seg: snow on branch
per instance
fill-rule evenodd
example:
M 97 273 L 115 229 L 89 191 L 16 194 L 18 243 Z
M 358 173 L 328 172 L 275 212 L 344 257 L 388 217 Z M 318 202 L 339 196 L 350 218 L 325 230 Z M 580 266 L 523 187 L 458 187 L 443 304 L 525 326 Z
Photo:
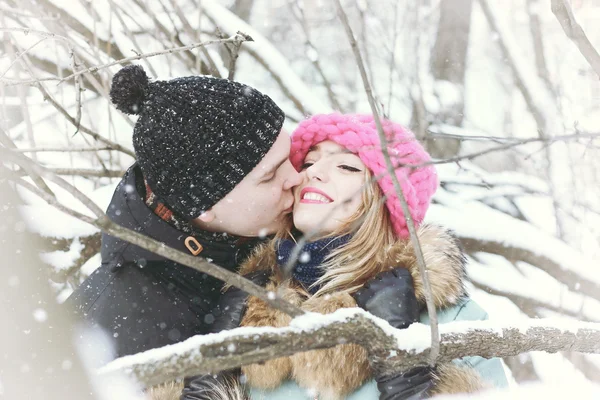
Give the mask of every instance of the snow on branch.
M 366 348 L 375 367 L 386 372 L 407 370 L 416 365 L 426 365 L 429 359 L 430 345 L 429 325 L 415 324 L 404 330 L 394 329 L 386 322 L 358 308 L 347 308 L 325 315 L 311 313 L 294 319 L 288 328 L 253 328 L 245 327 L 210 335 L 192 337 L 186 341 L 118 359 L 101 368 L 98 373 L 102 375 L 126 374 L 148 386 L 195 374 L 215 372 L 248 364 L 260 362 L 304 351 L 327 348 L 346 343 L 355 343 Z M 438 362 L 446 362 L 466 356 L 481 356 L 485 358 L 511 356 L 530 351 L 572 351 L 600 354 L 600 324 L 579 322 L 575 323 L 556 319 L 532 319 L 518 324 L 487 321 L 463 321 L 440 325 L 441 340 Z
M 535 227 L 531 224 L 514 218 L 499 211 L 493 209 L 479 202 L 455 198 L 443 191 L 439 191 L 436 198 L 441 204 L 433 204 L 428 211 L 428 218 L 441 224 L 452 228 L 459 237 L 469 252 L 483 251 L 504 256 L 512 261 L 524 261 L 545 271 L 573 290 L 594 298 L 600 300 L 600 282 L 596 275 L 593 261 L 587 258 L 564 242 Z M 485 223 L 473 224 L 472 221 L 485 221 Z M 469 219 L 465 219 L 464 215 L 469 215 Z

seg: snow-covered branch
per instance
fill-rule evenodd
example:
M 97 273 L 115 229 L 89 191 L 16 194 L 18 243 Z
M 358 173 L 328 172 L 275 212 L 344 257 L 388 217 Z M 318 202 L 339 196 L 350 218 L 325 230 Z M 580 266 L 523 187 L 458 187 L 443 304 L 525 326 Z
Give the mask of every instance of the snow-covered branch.
M 570 5 L 570 1 L 566 0 L 551 0 L 551 7 L 552 11 L 556 17 L 568 38 L 572 40 L 577 46 L 579 50 L 596 73 L 600 78 L 600 55 L 587 37 L 581 26 L 577 23 Z
M 367 349 L 376 368 L 389 372 L 406 370 L 416 365 L 424 365 L 428 363 L 431 342 L 428 325 L 414 324 L 404 330 L 394 329 L 386 322 L 360 309 L 354 308 L 339 310 L 329 315 L 311 314 L 295 318 L 287 328 L 240 328 L 216 334 L 194 337 L 180 343 L 115 360 L 101 369 L 99 374 L 128 374 L 147 386 L 194 374 L 213 372 L 290 355 L 298 352 L 332 347 L 345 343 L 356 343 Z M 518 325 L 488 321 L 463 321 L 440 325 L 441 340 L 438 362 L 446 362 L 466 356 L 481 356 L 486 358 L 511 356 L 530 351 L 554 352 L 567 350 L 588 353 L 600 353 L 600 324 L 566 322 L 555 319 L 533 319 Z

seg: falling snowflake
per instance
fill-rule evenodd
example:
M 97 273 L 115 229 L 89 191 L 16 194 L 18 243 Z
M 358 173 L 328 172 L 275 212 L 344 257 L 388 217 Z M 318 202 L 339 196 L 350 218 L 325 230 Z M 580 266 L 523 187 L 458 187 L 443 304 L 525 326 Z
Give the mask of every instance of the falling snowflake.
M 307 263 L 310 261 L 311 257 L 310 258 L 310 253 L 305 251 L 306 252 L 301 253 L 300 258 L 299 256 L 299 261 L 302 263 Z
M 44 310 L 39 308 L 35 310 L 34 309 L 33 315 L 34 319 L 38 322 L 44 322 L 47 320 L 48 316 L 47 312 Z

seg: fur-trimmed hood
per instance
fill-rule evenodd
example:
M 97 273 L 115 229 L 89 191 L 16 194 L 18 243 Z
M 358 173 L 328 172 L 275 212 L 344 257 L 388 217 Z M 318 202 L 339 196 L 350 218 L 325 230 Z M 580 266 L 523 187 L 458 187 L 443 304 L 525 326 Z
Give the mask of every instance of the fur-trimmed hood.
M 467 295 L 465 286 L 466 272 L 466 260 L 463 249 L 459 241 L 452 231 L 433 224 L 424 224 L 417 230 L 417 234 L 428 273 L 429 280 L 436 308 L 446 308 L 456 304 Z M 417 299 L 420 303 L 425 303 L 425 294 L 423 282 L 413 244 L 410 240 L 398 240 L 389 252 L 389 258 L 377 273 L 391 268 L 404 267 L 408 269 L 412 275 Z M 269 269 L 273 272 L 274 277 L 280 276 L 276 261 L 276 256 L 273 246 L 268 243 L 257 247 L 247 261 L 240 267 L 240 274 L 245 275 L 254 271 Z

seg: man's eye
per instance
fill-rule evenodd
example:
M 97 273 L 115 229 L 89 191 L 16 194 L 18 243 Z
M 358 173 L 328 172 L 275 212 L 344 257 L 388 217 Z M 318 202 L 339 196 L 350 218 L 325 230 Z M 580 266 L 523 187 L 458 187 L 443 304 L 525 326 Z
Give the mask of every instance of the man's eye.
M 352 172 L 360 172 L 361 170 L 357 168 L 347 165 L 340 165 L 339 168 Z
M 271 182 L 275 178 L 276 174 L 272 173 L 274 174 L 269 175 L 269 176 L 264 178 L 262 182 L 265 183 Z
M 306 162 L 304 163 L 303 163 L 300 169 L 303 170 L 307 169 L 308 168 L 314 164 L 311 162 Z

